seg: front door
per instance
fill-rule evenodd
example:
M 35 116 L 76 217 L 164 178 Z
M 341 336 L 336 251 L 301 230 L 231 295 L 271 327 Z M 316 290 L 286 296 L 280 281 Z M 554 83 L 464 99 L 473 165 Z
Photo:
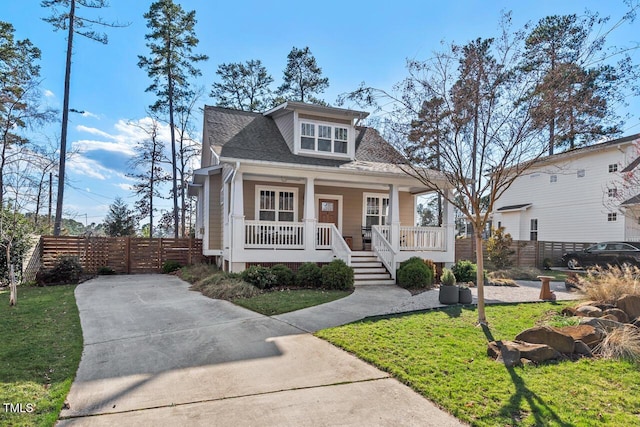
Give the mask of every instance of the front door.
M 338 199 L 319 199 L 319 205 L 318 219 L 320 223 L 333 223 L 338 228 L 339 224 L 338 211 Z

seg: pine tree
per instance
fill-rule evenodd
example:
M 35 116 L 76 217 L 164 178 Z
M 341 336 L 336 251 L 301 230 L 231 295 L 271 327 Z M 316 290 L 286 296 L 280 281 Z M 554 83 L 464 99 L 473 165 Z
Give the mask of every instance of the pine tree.
M 180 5 L 176 4 L 171 0 L 159 0 L 151 4 L 149 11 L 144 15 L 150 32 L 145 36 L 150 52 L 150 56 L 139 56 L 138 66 L 147 71 L 153 83 L 145 90 L 156 94 L 158 100 L 149 108 L 156 113 L 167 113 L 171 134 L 172 191 L 173 205 L 174 236 L 178 237 L 179 230 L 177 170 L 177 152 L 175 135 L 176 129 L 174 117 L 177 110 L 192 94 L 189 79 L 201 75 L 200 70 L 194 65 L 209 58 L 205 55 L 192 53 L 199 41 L 195 35 L 195 11 L 185 12 Z
M 315 98 L 314 95 L 322 94 L 329 85 L 329 81 L 327 77 L 322 77 L 322 71 L 308 47 L 301 49 L 293 47 L 287 58 L 287 65 L 284 71 L 283 81 L 282 85 L 278 88 L 277 93 L 281 100 L 304 102 L 321 104 L 326 105 L 325 101 Z
M 218 106 L 247 111 L 264 111 L 269 105 L 271 101 L 271 91 L 269 87 L 273 80 L 266 69 L 262 64 L 260 60 L 250 60 L 245 63 L 232 63 L 219 65 L 216 73 L 222 81 L 213 83 L 210 96 L 216 99 Z
M 129 209 L 123 200 L 119 196 L 109 207 L 109 212 L 105 218 L 104 224 L 105 224 L 107 235 L 114 237 L 131 236 L 135 235 L 136 231 L 137 222 L 133 211 Z

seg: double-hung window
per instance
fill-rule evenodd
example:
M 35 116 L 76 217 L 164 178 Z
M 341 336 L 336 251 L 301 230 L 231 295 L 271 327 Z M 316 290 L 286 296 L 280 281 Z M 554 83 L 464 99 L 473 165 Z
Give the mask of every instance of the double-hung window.
M 381 195 L 365 194 L 364 218 L 363 223 L 366 227 L 370 227 L 373 225 L 386 225 L 388 214 L 389 198 Z
M 256 187 L 257 203 L 257 218 L 262 221 L 272 221 L 291 222 L 295 221 L 297 209 L 296 210 L 297 189 L 284 189 L 286 188 L 276 189 L 271 188 L 269 189 Z
M 347 154 L 348 150 L 348 128 L 339 125 L 321 124 L 306 122 L 301 122 L 300 135 L 300 146 L 302 150 L 306 150 L 339 154 Z

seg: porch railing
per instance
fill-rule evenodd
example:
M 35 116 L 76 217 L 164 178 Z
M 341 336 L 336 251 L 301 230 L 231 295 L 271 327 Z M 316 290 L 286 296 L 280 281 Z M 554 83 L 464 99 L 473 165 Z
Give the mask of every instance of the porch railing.
M 304 249 L 304 223 L 269 221 L 245 221 L 245 248 L 262 248 L 285 249 Z
M 330 228 L 331 232 L 331 248 L 334 255 L 338 258 L 343 260 L 347 265 L 351 265 L 351 254 L 352 252 L 339 231 L 335 225 L 336 224 L 328 224 Z
M 418 227 L 400 226 L 400 250 L 438 250 L 442 251 L 446 250 L 446 228 L 442 227 Z
M 334 224 L 324 223 L 318 223 L 316 226 L 316 249 L 332 249 L 332 230 L 331 226 Z
M 394 280 L 395 278 L 395 256 L 396 254 L 392 247 L 383 234 L 384 230 L 381 226 L 372 226 L 372 249 L 385 266 L 391 275 Z

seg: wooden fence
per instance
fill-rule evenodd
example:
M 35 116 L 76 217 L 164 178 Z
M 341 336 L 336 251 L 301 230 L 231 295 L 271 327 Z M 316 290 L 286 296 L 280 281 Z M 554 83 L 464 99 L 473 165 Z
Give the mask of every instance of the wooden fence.
M 77 257 L 85 271 L 89 273 L 95 273 L 102 267 L 109 267 L 117 273 L 131 274 L 160 272 L 165 261 L 176 261 L 183 265 L 188 265 L 200 262 L 204 262 L 206 258 L 202 254 L 202 243 L 201 239 L 180 238 L 176 239 L 168 238 L 102 237 L 63 237 L 43 236 L 40 240 L 40 248 L 39 255 L 41 268 L 48 269 L 52 268 L 59 257 L 64 256 L 70 256 Z
M 510 247 L 514 252 L 513 258 L 513 265 L 520 267 L 535 267 L 542 268 L 544 259 L 550 259 L 553 265 L 557 266 L 561 266 L 561 257 L 565 252 L 579 251 L 591 245 L 593 243 L 561 242 L 535 241 L 513 241 Z M 455 245 L 455 257 L 456 261 L 465 259 L 475 261 L 475 249 L 473 243 L 473 239 L 457 239 Z M 486 242 L 483 242 L 483 248 L 486 257 Z

